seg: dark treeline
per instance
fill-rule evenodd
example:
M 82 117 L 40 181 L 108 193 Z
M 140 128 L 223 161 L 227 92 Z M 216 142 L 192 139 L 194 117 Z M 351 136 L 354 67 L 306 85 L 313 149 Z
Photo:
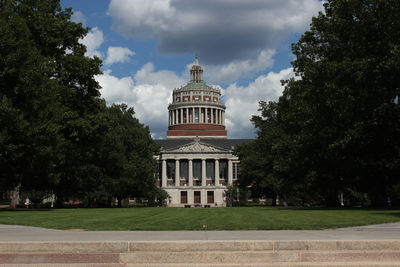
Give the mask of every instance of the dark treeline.
M 59 0 L 0 0 L 0 6 L 0 192 L 13 191 L 15 195 L 18 191 L 42 193 L 43 197 L 55 194 L 59 204 L 68 199 L 84 199 L 87 206 L 110 205 L 112 198 L 117 198 L 119 202 L 128 196 L 152 199 L 159 193 L 153 176 L 154 164 L 153 154 L 159 149 L 151 137 L 148 129 L 135 118 L 133 109 L 122 104 L 107 107 L 99 92 L 100 87 L 94 76 L 100 74 L 101 61 L 98 57 L 90 58 L 85 56 L 86 47 L 79 42 L 89 31 L 80 24 L 70 21 L 72 9 L 61 10 Z
M 258 138 L 251 143 L 240 147 L 237 152 L 242 161 L 242 171 L 239 183 L 242 188 L 251 191 L 253 197 L 266 197 L 274 200 L 279 195 L 280 201 L 290 204 L 338 206 L 342 204 L 342 198 L 345 205 L 370 205 L 375 206 L 400 205 L 400 107 L 399 103 L 400 87 L 400 0 L 331 0 L 324 4 L 325 10 L 312 20 L 311 26 L 292 47 L 295 59 L 292 63 L 296 76 L 284 82 L 284 91 L 278 102 L 260 102 L 261 116 L 253 116 L 252 120 L 257 130 Z

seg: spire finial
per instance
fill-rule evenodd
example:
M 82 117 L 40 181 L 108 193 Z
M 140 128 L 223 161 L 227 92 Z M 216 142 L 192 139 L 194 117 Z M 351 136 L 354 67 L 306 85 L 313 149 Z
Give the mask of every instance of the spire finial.
M 198 58 L 197 54 L 196 56 L 195 54 L 195 60 L 194 65 L 199 65 Z

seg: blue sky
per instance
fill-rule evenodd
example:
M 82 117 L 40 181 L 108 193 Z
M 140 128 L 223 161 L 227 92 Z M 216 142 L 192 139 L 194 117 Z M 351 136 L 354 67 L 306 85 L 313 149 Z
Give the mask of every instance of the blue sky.
M 255 129 L 249 121 L 252 115 L 257 115 L 258 101 L 277 100 L 282 91 L 280 80 L 292 77 L 293 73 L 290 63 L 293 59 L 291 52 L 291 43 L 296 42 L 303 32 L 308 29 L 312 17 L 322 10 L 322 3 L 318 0 L 287 0 L 283 1 L 269 0 L 112 0 L 62 0 L 62 8 L 72 7 L 75 14 L 72 19 L 92 29 L 82 41 L 88 48 L 87 56 L 99 56 L 103 61 L 102 69 L 104 73 L 96 78 L 102 87 L 101 94 L 109 104 L 122 102 L 134 107 L 137 116 L 141 122 L 149 126 L 154 138 L 164 138 L 167 127 L 167 107 L 171 100 L 172 89 L 185 85 L 189 79 L 189 68 L 197 55 L 204 70 L 204 78 L 209 85 L 218 86 L 222 89 L 226 106 L 226 124 L 229 138 L 253 138 Z

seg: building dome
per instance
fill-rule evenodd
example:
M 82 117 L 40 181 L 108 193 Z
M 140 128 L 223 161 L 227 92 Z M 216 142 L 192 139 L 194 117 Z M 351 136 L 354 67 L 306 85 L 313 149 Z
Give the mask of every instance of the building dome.
M 185 86 L 173 90 L 173 98 L 172 103 L 168 106 L 169 114 L 169 125 L 167 135 L 167 139 L 178 138 L 206 137 L 209 138 L 227 138 L 227 133 L 225 127 L 225 106 L 221 101 L 221 90 L 207 85 L 203 80 L 203 69 L 199 64 L 197 56 L 193 65 L 190 70 L 190 80 Z

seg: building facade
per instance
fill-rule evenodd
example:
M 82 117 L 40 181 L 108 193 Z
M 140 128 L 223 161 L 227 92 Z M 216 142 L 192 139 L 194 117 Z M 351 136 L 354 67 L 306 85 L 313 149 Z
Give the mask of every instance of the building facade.
M 221 101 L 221 90 L 207 85 L 203 80 L 203 70 L 196 59 L 190 71 L 190 80 L 187 85 L 173 90 L 173 102 L 168 106 L 169 120 L 166 140 L 156 140 L 161 146 L 161 154 L 157 155 L 158 167 L 157 177 L 159 186 L 170 194 L 168 206 L 226 206 L 225 189 L 237 180 L 240 172 L 240 161 L 232 152 L 237 145 L 248 141 L 247 139 L 228 139 L 225 124 L 225 106 Z

